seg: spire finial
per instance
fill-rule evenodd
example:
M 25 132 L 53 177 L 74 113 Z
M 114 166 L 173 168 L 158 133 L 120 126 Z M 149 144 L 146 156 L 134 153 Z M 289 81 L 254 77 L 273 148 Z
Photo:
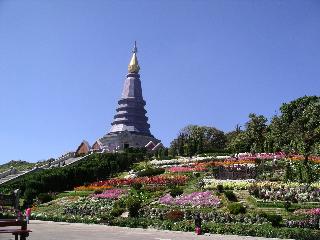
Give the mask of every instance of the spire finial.
M 138 52 L 137 48 L 136 41 L 134 41 L 134 47 L 132 52 L 135 53 L 137 53 Z
M 133 54 L 130 62 L 128 66 L 128 69 L 129 73 L 138 73 L 140 69 L 140 67 L 138 63 L 138 60 L 136 54 L 138 52 L 137 48 L 136 41 L 134 43 L 134 47 L 132 51 Z

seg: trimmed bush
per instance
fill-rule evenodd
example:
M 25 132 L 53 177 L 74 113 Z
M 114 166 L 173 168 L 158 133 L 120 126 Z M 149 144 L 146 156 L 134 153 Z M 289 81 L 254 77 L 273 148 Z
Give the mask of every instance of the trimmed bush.
M 275 228 L 268 224 L 245 224 L 239 223 L 235 224 L 215 223 L 211 222 L 206 224 L 206 222 L 202 224 L 202 228 L 203 232 L 207 233 L 218 234 L 229 234 L 245 236 L 254 236 L 272 238 L 280 238 L 306 240 L 320 240 L 320 230 L 315 230 L 296 228 Z M 158 229 L 178 231 L 194 231 L 194 226 L 193 221 L 187 221 L 185 220 L 177 222 L 166 220 L 163 221 L 159 220 L 143 218 L 117 218 L 110 221 L 110 225 L 126 227 L 137 228 L 137 227 L 144 228 L 153 227 Z
M 217 191 L 220 193 L 222 193 L 224 189 L 223 185 L 220 184 L 216 186 Z
M 148 176 L 154 176 L 162 174 L 166 171 L 165 170 L 164 168 L 148 168 L 144 170 L 137 173 L 137 176 L 141 177 Z
M 141 202 L 138 198 L 132 197 L 128 197 L 126 201 L 126 206 L 129 212 L 129 216 L 132 217 L 136 217 L 138 216 L 138 212 L 141 207 Z
M 53 199 L 52 195 L 51 195 L 47 193 L 40 193 L 37 198 L 38 198 L 38 200 L 42 203 L 46 203 L 52 201 Z
M 170 190 L 170 194 L 172 197 L 176 197 L 182 194 L 183 194 L 183 189 L 182 189 L 178 187 L 175 187 Z
M 101 190 L 96 190 L 95 189 L 94 194 L 102 194 L 104 192 Z
M 284 207 L 286 211 L 290 211 L 291 206 L 291 202 L 287 201 L 284 203 Z
M 240 214 L 245 214 L 246 212 L 246 208 L 240 203 L 231 203 L 228 205 L 228 209 L 230 213 L 235 215 Z
M 238 200 L 236 196 L 233 191 L 225 191 L 224 194 L 229 201 L 233 202 L 237 202 Z
M 142 188 L 142 184 L 140 183 L 134 183 L 131 185 L 133 189 L 138 190 L 140 190 Z
M 282 216 L 280 215 L 272 214 L 268 214 L 267 213 L 266 218 L 270 223 L 271 221 L 272 226 L 275 227 L 280 227 L 281 225 L 282 220 Z
M 179 210 L 173 210 L 169 212 L 165 215 L 165 219 L 173 221 L 178 221 L 183 220 L 184 216 L 184 212 Z
M 115 207 L 111 210 L 110 215 L 113 217 L 118 217 L 126 210 L 124 208 L 116 207 Z
M 5 193 L 7 192 L 11 192 L 16 189 L 20 189 L 25 199 L 28 204 L 32 203 L 33 199 L 40 193 L 47 192 L 61 192 L 67 190 L 72 190 L 75 186 L 79 186 L 85 183 L 102 180 L 119 172 L 129 169 L 133 163 L 143 159 L 144 155 L 141 153 L 102 153 L 104 154 L 95 153 L 72 165 L 61 168 L 53 168 L 40 171 L 20 177 L 1 186 L 1 191 Z

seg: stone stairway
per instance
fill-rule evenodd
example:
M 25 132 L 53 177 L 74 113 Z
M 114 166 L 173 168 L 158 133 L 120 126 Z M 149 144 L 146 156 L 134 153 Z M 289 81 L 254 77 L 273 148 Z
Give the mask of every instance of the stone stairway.
M 248 191 L 244 190 L 237 190 L 239 191 L 235 191 L 235 193 L 239 202 L 244 203 L 248 202 L 246 201 L 247 197 L 251 196 L 250 195 Z
M 8 175 L 6 177 L 0 178 L 0 185 L 1 185 L 16 178 L 25 174 L 29 172 L 31 170 L 28 170 L 24 171 L 18 171 L 17 173 Z
M 85 159 L 87 157 L 93 153 L 88 153 L 90 154 L 80 157 L 70 156 L 69 158 L 59 159 L 50 164 L 46 164 L 42 166 L 36 167 L 30 170 L 20 171 L 18 171 L 12 174 L 7 175 L 1 178 L 0 179 L 0 186 L 3 184 L 8 182 L 21 176 L 32 173 L 32 172 L 39 171 L 56 167 L 64 167 L 69 166 L 76 163 L 81 160 Z

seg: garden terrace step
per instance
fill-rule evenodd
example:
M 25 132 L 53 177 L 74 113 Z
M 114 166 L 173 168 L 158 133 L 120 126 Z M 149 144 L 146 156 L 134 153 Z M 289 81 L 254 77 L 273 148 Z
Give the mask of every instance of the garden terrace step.
M 248 203 L 247 199 L 250 195 L 248 191 L 246 190 L 237 190 L 239 191 L 234 191 L 235 195 L 236 194 L 238 201 L 239 202 L 243 204 L 248 208 L 253 208 L 255 207 L 251 205 L 253 204 Z
M 282 215 L 284 213 L 284 209 L 282 208 L 257 208 L 260 210 L 269 214 L 275 214 Z

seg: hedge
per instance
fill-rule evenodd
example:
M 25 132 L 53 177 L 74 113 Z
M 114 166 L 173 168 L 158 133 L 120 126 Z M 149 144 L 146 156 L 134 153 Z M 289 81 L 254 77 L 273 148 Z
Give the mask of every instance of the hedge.
M 68 190 L 72 190 L 75 186 L 79 186 L 88 183 L 105 179 L 116 173 L 129 169 L 133 163 L 143 159 L 144 155 L 139 153 L 114 153 L 116 154 L 107 153 L 101 154 L 95 153 L 73 165 L 62 168 L 54 168 L 41 171 L 26 175 L 1 186 L 0 188 L 0 192 L 9 192 L 17 188 L 21 189 L 25 199 L 30 203 L 39 193 L 56 192 L 60 192 Z

